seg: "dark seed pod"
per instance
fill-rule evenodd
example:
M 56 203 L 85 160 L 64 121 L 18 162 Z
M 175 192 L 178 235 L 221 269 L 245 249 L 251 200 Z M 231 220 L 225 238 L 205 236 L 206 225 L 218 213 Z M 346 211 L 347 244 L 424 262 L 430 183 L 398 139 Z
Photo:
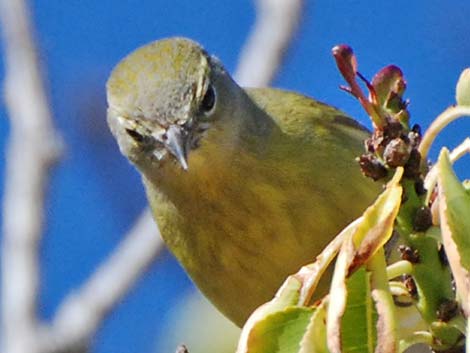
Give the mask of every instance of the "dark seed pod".
M 384 159 L 388 166 L 393 168 L 401 166 L 404 166 L 407 162 L 410 156 L 410 148 L 404 140 L 400 138 L 395 138 L 386 145 L 383 155 Z
M 419 263 L 420 261 L 419 253 L 417 249 L 412 249 L 411 247 L 404 245 L 400 245 L 398 248 L 399 252 L 400 250 L 402 260 L 405 260 L 410 262 L 414 264 Z
M 362 173 L 366 176 L 371 178 L 376 181 L 383 178 L 387 176 L 387 170 L 378 159 L 374 156 L 370 154 L 363 154 L 358 160 Z
M 416 212 L 415 215 L 413 222 L 413 229 L 416 231 L 421 232 L 425 231 L 430 227 L 432 226 L 432 214 L 430 208 L 425 206 L 421 206 Z
M 447 299 L 443 301 L 442 301 L 439 306 L 437 310 L 437 316 L 440 321 L 447 322 L 449 321 L 456 316 L 459 312 L 459 307 L 458 303 L 454 300 L 451 300 Z
M 405 275 L 404 278 L 403 282 L 408 291 L 412 297 L 416 299 L 418 295 L 418 292 L 416 284 L 414 280 L 411 275 Z

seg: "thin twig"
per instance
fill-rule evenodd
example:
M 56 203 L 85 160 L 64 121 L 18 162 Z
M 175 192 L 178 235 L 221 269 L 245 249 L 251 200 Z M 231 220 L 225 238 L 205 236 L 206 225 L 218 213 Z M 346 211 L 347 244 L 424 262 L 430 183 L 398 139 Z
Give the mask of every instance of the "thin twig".
M 26 63 L 32 67 L 17 69 L 7 73 L 7 92 L 22 93 L 21 99 L 10 103 L 9 107 L 12 118 L 12 128 L 5 202 L 5 217 L 11 219 L 4 222 L 3 267 L 3 307 L 5 352 L 56 352 L 86 346 L 107 314 L 125 294 L 162 249 L 162 242 L 148 210 L 144 212 L 123 242 L 115 251 L 98 269 L 84 285 L 69 296 L 61 304 L 50 328 L 41 331 L 39 337 L 36 323 L 35 302 L 37 295 L 38 273 L 38 244 L 42 230 L 42 209 L 43 189 L 48 167 L 57 155 L 58 140 L 54 132 L 37 65 L 37 61 L 28 27 L 25 4 L 20 1 L 0 0 L 8 56 L 6 62 L 10 70 L 13 63 Z M 277 69 L 287 46 L 299 21 L 302 1 L 259 0 L 259 18 L 241 59 L 238 74 L 239 81 L 247 85 L 263 86 L 269 83 Z M 29 53 L 30 57 L 25 59 L 9 52 L 16 51 Z M 34 89 L 28 90 L 25 86 L 26 78 L 32 80 Z M 17 32 L 30 39 L 12 40 L 13 36 Z M 24 18 L 20 21 L 11 11 L 20 13 Z M 15 94 L 8 93 L 10 101 L 14 99 Z M 23 185 L 21 189 L 12 184 Z M 37 100 L 43 104 L 32 104 Z M 16 270 L 8 272 L 13 266 Z
M 91 277 L 81 288 L 69 295 L 59 308 L 51 328 L 43 342 L 48 342 L 52 347 L 46 347 L 45 351 L 54 352 L 86 345 L 99 327 L 108 312 L 118 303 L 157 256 L 163 248 L 163 242 L 149 210 L 145 210 L 124 240 L 113 253 L 95 272 Z
M 234 76 L 238 83 L 243 86 L 256 87 L 267 86 L 272 80 L 280 66 L 287 47 L 291 43 L 301 18 L 304 0 L 257 0 L 257 17 L 255 25 L 242 51 L 239 61 L 238 67 Z
M 3 353 L 37 352 L 36 342 L 37 330 L 36 306 L 39 278 L 38 245 L 43 231 L 43 213 L 44 193 L 48 178 L 48 173 L 52 163 L 57 160 L 62 145 L 60 139 L 54 129 L 42 79 L 33 38 L 30 28 L 29 16 L 25 2 L 21 0 L 14 1 L 0 0 L 0 17 L 3 29 L 3 37 L 6 72 L 5 81 L 5 97 L 11 125 L 6 162 L 5 190 L 3 206 L 2 279 L 2 313 Z

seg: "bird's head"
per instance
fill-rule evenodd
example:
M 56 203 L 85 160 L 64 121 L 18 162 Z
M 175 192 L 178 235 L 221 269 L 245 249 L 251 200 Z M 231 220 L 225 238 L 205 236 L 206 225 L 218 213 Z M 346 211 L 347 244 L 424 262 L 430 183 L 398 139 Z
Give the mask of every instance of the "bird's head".
M 184 170 L 188 170 L 188 154 L 198 147 L 204 135 L 216 120 L 228 113 L 223 107 L 228 105 L 221 96 L 229 100 L 231 94 L 239 88 L 230 78 L 218 60 L 208 55 L 200 45 L 185 38 L 171 38 L 153 42 L 134 51 L 120 62 L 114 69 L 107 83 L 108 115 L 108 123 L 119 144 L 122 153 L 137 165 L 152 163 L 158 165 L 170 162 L 177 162 Z

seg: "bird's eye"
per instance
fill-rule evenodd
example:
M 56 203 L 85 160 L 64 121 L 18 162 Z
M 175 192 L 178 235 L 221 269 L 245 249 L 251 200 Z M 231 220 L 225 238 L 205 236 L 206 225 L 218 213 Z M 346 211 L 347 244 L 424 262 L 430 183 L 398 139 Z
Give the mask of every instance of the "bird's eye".
M 130 129 L 126 129 L 127 134 L 138 143 L 142 143 L 144 140 L 144 136 L 143 136 L 134 130 Z
M 200 108 L 202 112 L 207 113 L 205 114 L 210 113 L 213 109 L 215 105 L 216 101 L 216 96 L 215 91 L 212 85 L 209 85 L 204 97 L 201 103 Z

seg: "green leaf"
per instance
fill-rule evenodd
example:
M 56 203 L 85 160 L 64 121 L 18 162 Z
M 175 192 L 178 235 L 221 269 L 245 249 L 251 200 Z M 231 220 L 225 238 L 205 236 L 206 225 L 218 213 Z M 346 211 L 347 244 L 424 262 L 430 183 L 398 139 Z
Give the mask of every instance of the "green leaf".
M 301 346 L 299 353 L 330 353 L 327 347 L 326 332 L 326 316 L 327 312 L 326 310 L 327 300 L 323 300 L 316 308 L 311 318 L 310 323 L 307 328 L 306 334 L 304 335 L 300 344 Z
M 455 279 L 457 294 L 460 299 L 463 308 L 468 317 L 470 313 L 469 292 L 470 248 L 470 197 L 466 190 L 453 171 L 448 150 L 444 148 L 439 155 L 438 168 L 439 198 L 439 214 L 444 247 Z
M 376 343 L 376 331 L 375 326 L 377 317 L 370 292 L 370 274 L 366 272 L 365 268 L 360 268 L 348 279 L 347 284 L 348 293 L 346 309 L 341 321 L 341 341 L 342 347 L 341 351 L 344 353 L 361 352 L 361 353 L 374 352 Z
M 279 311 L 267 316 L 262 320 L 258 321 L 251 329 L 247 338 L 244 347 L 239 347 L 237 352 L 252 353 L 298 353 L 301 348 L 301 342 L 303 337 L 307 331 L 315 309 L 302 307 L 289 307 L 284 310 Z
M 270 301 L 257 308 L 251 315 L 244 326 L 240 337 L 238 346 L 237 353 L 251 352 L 251 345 L 253 340 L 253 336 L 257 336 L 256 330 L 260 330 L 258 325 L 266 321 L 267 318 L 277 314 L 282 313 L 289 308 L 294 308 L 298 301 L 302 284 L 300 279 L 293 275 L 288 277 L 276 294 L 276 296 Z

